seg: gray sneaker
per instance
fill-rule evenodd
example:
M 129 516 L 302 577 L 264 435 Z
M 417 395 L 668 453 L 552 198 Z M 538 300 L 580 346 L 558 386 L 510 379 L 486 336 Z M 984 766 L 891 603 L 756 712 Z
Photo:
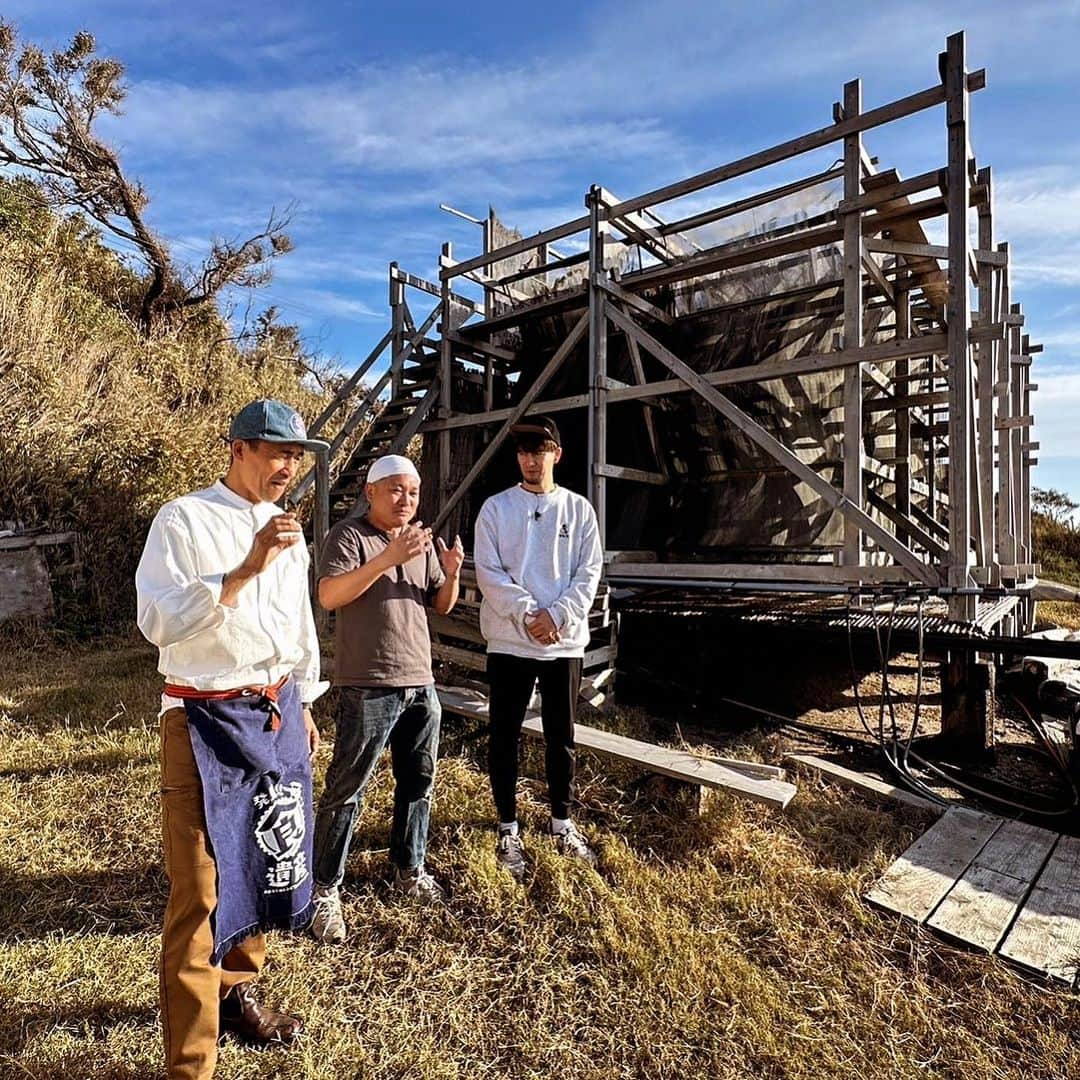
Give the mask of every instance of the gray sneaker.
M 346 928 L 343 917 L 339 889 L 335 886 L 315 886 L 313 898 L 314 916 L 309 929 L 315 940 L 323 944 L 334 944 L 343 942 L 346 937 Z
M 499 865 L 508 871 L 513 878 L 519 883 L 523 880 L 525 872 L 525 864 L 523 843 L 520 835 L 513 833 L 508 830 L 500 830 L 497 837 L 496 858 Z
M 407 869 L 396 868 L 392 884 L 392 888 L 406 896 L 420 900 L 426 903 L 438 903 L 445 902 L 446 896 L 445 890 L 439 885 L 430 873 L 421 865 L 415 868 Z
M 597 856 L 572 822 L 564 830 L 552 834 L 554 846 L 560 854 L 583 862 L 591 866 L 596 866 Z

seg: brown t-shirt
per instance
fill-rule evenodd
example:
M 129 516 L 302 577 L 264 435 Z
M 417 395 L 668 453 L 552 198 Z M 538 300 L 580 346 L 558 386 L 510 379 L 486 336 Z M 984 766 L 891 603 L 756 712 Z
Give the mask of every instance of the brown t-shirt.
M 337 610 L 336 626 L 335 685 L 342 686 L 373 687 L 418 687 L 433 683 L 429 629 L 425 610 L 446 578 L 433 549 L 385 572 L 360 596 Z M 338 522 L 329 532 L 320 561 L 319 578 L 349 573 L 378 555 L 388 546 L 390 537 L 365 518 L 348 517 Z

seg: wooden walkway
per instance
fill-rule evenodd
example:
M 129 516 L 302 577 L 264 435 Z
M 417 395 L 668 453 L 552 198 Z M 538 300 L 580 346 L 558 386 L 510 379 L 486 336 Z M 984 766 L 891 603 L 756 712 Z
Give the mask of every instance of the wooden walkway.
M 1080 839 L 968 809 L 950 809 L 898 859 L 865 896 L 870 903 L 910 919 L 951 940 L 1000 957 L 1017 966 L 1075 989 L 1080 973 Z

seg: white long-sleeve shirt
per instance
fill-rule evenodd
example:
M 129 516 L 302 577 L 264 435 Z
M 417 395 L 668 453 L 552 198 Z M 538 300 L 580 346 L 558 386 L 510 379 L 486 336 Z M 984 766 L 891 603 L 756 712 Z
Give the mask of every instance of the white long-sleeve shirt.
M 251 503 L 218 481 L 213 486 L 165 503 L 153 521 L 136 574 L 138 629 L 159 648 L 159 669 L 169 683 L 210 691 L 271 684 L 290 673 L 295 677 L 303 703 L 314 701 L 329 685 L 320 680 L 320 654 L 309 594 L 309 555 L 303 542 L 286 549 L 265 570 L 239 590 L 236 608 L 220 603 L 223 576 L 240 565 L 250 550 L 256 533 L 282 510 L 270 502 Z
M 541 659 L 582 656 L 589 639 L 588 618 L 601 576 L 603 561 L 595 513 L 588 500 L 560 486 L 545 494 L 535 494 L 517 485 L 484 501 L 475 525 L 474 558 L 478 585 L 483 595 L 479 623 L 489 652 Z M 525 631 L 524 616 L 547 608 L 560 631 L 561 641 L 552 645 L 540 645 Z

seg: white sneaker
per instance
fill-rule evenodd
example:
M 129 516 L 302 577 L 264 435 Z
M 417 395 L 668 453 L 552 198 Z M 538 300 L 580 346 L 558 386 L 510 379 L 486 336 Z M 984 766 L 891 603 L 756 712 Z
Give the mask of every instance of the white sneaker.
M 591 866 L 595 866 L 597 859 L 596 854 L 590 847 L 575 825 L 571 822 L 567 827 L 556 833 L 552 833 L 553 842 L 556 849 L 562 855 L 579 860 Z
M 431 874 L 422 866 L 404 870 L 396 867 L 392 885 L 393 889 L 409 897 L 418 899 L 427 903 L 434 903 L 445 902 L 446 898 L 445 890 L 441 887 Z
M 335 886 L 316 886 L 313 895 L 314 916 L 309 928 L 311 935 L 321 944 L 334 944 L 343 942 L 346 937 L 346 928 L 343 917 L 339 889 Z
M 525 864 L 523 843 L 519 834 L 508 830 L 499 830 L 496 849 L 496 857 L 498 864 L 508 871 L 515 880 L 520 883 L 524 877 L 526 864 Z

